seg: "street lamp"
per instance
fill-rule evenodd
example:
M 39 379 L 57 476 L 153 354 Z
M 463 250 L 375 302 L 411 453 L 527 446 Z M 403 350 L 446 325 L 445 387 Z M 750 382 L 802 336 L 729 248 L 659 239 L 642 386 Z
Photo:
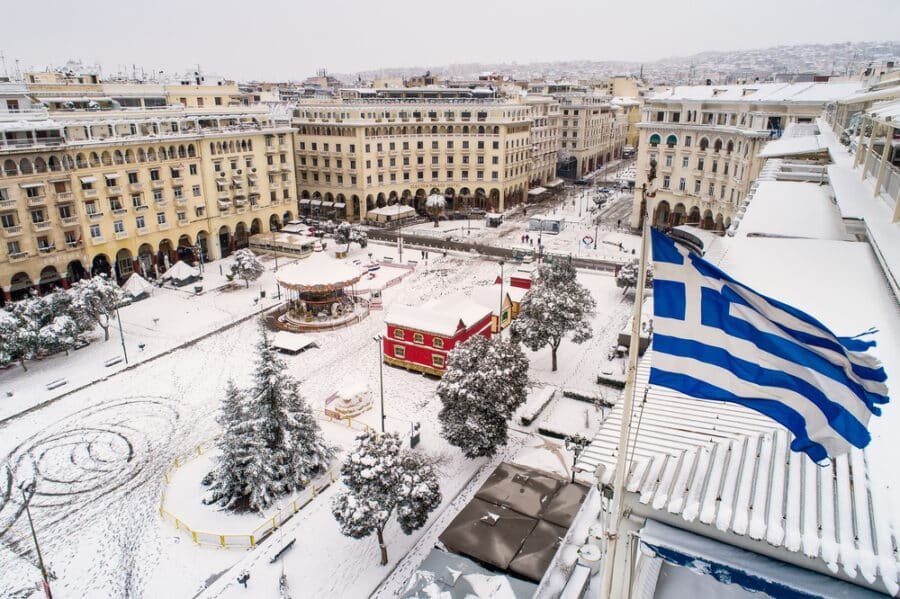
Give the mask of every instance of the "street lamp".
M 500 276 L 500 305 L 498 315 L 498 336 L 502 336 L 502 328 L 503 306 L 503 289 L 504 267 L 504 260 L 499 261 L 501 275 Z
M 128 363 L 128 359 L 126 347 L 125 343 L 122 323 L 119 311 L 118 303 L 115 308 L 116 317 L 117 317 L 119 331 L 120 335 L 120 339 L 123 351 L 124 359 L 126 366 Z
M 49 583 L 49 578 L 47 570 L 45 566 L 33 523 L 30 513 L 29 505 L 31 497 L 27 496 L 25 488 L 20 488 L 23 498 L 24 509 L 26 513 L 34 543 L 43 580 L 43 590 L 47 599 L 52 599 L 52 595 Z M 32 486 L 32 497 L 34 492 Z
M 376 342 L 378 349 L 379 373 L 380 399 L 380 420 L 381 434 L 385 433 L 384 395 L 383 378 L 383 363 L 382 348 L 383 336 L 377 335 L 372 338 Z
M 573 453 L 573 461 L 571 479 L 571 483 L 575 484 L 575 468 L 577 461 L 577 459 L 580 454 L 589 444 L 590 440 L 580 435 L 570 436 L 565 438 L 565 449 Z

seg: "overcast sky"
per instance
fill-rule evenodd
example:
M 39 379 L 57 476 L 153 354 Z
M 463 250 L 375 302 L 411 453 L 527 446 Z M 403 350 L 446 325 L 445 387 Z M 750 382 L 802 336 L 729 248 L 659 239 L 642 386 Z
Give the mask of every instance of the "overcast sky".
M 753 0 L 740 3 L 728 0 L 602 0 L 555 2 L 544 0 L 452 0 L 444 3 L 425 0 L 282 0 L 53 0 L 49 2 L 3 1 L 3 31 L 0 46 L 9 68 L 17 57 L 24 68 L 63 64 L 70 57 L 101 64 L 107 74 L 132 63 L 150 70 L 184 71 L 199 63 L 204 71 L 238 79 L 300 79 L 325 66 L 331 72 L 351 72 L 387 67 L 433 65 L 470 62 L 527 62 L 574 59 L 647 61 L 708 50 L 731 50 L 787 44 L 900 39 L 900 0 Z

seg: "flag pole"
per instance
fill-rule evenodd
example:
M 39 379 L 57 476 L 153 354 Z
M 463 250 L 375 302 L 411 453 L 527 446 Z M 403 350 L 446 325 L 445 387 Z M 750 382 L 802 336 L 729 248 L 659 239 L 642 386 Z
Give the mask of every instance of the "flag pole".
M 641 216 L 642 230 L 639 269 L 636 285 L 633 319 L 629 349 L 629 361 L 625 388 L 622 399 L 623 403 L 615 473 L 614 472 L 613 492 L 608 529 L 605 534 L 606 542 L 606 549 L 603 559 L 603 572 L 600 599 L 611 599 L 612 582 L 620 525 L 624 511 L 625 473 L 627 465 L 627 449 L 630 436 L 641 328 L 641 316 L 647 265 L 649 221 L 644 202 L 640 205 L 643 212 Z M 646 198 L 646 183 L 642 188 L 642 199 Z

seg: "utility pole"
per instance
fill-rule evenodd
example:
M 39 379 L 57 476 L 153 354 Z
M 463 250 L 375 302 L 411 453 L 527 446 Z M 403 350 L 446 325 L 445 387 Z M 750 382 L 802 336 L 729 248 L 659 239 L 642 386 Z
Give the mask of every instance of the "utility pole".
M 25 509 L 30 528 L 34 543 L 43 580 L 43 588 L 46 598 L 47 599 L 52 599 L 52 594 L 50 589 L 48 573 L 45 566 L 33 523 L 30 513 L 29 504 L 30 498 L 28 498 L 25 492 L 25 489 L 21 489 Z
M 381 335 L 377 335 L 372 338 L 376 342 L 378 349 L 379 371 L 380 403 L 380 417 L 381 433 L 385 434 L 385 423 L 384 400 L 383 371 L 383 365 L 382 346 L 383 338 Z
M 502 330 L 503 308 L 503 288 L 504 266 L 504 262 L 502 259 L 499 263 L 500 267 L 500 303 L 498 315 L 498 337 L 502 337 Z
M 120 339 L 123 351 L 126 366 L 128 363 L 128 359 L 123 330 L 122 323 L 119 311 L 118 304 L 115 309 L 118 325 L 120 335 Z

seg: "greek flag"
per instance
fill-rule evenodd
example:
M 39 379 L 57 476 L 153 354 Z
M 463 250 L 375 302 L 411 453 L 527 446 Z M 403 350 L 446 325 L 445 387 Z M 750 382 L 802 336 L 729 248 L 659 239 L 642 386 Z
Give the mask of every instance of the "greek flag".
M 880 405 L 888 402 L 885 371 L 877 359 L 864 353 L 875 342 L 837 336 L 816 319 L 795 308 L 761 294 L 735 280 L 700 257 L 681 248 L 661 232 L 651 230 L 654 271 L 654 339 L 650 384 L 671 388 L 694 398 L 738 403 L 774 419 L 793 433 L 792 451 L 803 452 L 819 463 L 855 447 L 864 448 L 871 439 L 867 426 L 871 414 L 880 415 Z

